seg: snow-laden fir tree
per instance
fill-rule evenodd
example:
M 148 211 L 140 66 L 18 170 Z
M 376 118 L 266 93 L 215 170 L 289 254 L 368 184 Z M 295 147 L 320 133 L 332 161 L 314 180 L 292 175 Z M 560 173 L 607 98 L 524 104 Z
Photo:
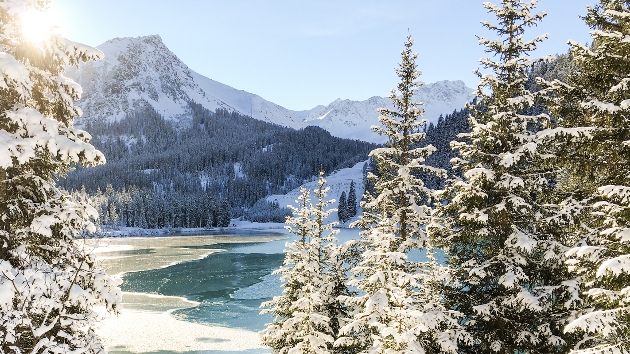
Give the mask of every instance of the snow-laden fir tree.
M 339 231 L 331 229 L 335 223 L 325 223 L 325 219 L 335 210 L 326 208 L 335 200 L 325 200 L 329 190 L 322 172 L 320 172 L 317 189 L 313 192 L 318 204 L 313 207 L 309 196 L 311 191 L 301 186 L 301 193 L 297 201 L 299 208 L 289 206 L 295 215 L 287 218 L 287 229 L 299 239 L 287 244 L 284 264 L 275 273 L 280 274 L 284 289 L 282 295 L 262 304 L 265 309 L 261 313 L 271 313 L 275 316 L 273 322 L 266 325 L 266 329 L 261 332 L 262 342 L 271 348 L 274 353 L 335 353 L 340 351 L 333 346 L 338 336 L 339 330 L 348 316 L 346 306 L 337 298 L 353 294 L 346 288 L 346 275 L 349 264 L 346 255 L 353 250 L 352 244 L 338 246 L 335 235 Z
M 354 181 L 351 181 L 348 194 L 346 203 L 347 209 L 347 214 L 348 218 L 356 217 L 357 213 L 357 203 L 355 185 Z
M 44 17 L 50 1 L 42 0 L 0 1 L 0 352 L 5 353 L 103 353 L 104 349 L 94 330 L 95 323 L 100 316 L 94 307 L 104 305 L 109 310 L 115 310 L 120 298 L 120 292 L 115 281 L 99 268 L 76 237 L 96 229 L 89 219 L 97 217 L 96 211 L 88 205 L 71 199 L 69 195 L 55 186 L 55 180 L 74 164 L 91 165 L 104 162 L 103 155 L 88 143 L 90 136 L 85 132 L 73 128 L 73 119 L 81 113 L 72 103 L 80 97 L 81 87 L 63 75 L 63 67 L 102 58 L 102 53 L 96 49 L 67 40 L 52 32 L 38 38 L 26 36 L 31 21 Z
M 340 223 L 344 223 L 349 219 L 348 215 L 348 211 L 347 200 L 345 191 L 342 191 L 341 195 L 340 196 L 337 210 L 338 218 L 338 219 Z
M 576 347 L 576 353 L 630 353 L 630 115 L 630 1 L 603 0 L 596 6 L 590 7 L 584 20 L 591 29 L 593 41 L 590 46 L 571 41 L 571 53 L 577 69 L 565 82 L 542 82 L 549 94 L 549 109 L 558 120 L 558 125 L 543 132 L 541 136 L 557 149 L 558 163 L 565 171 L 558 185 L 573 197 L 572 214 L 579 222 L 578 226 L 569 231 L 580 239 L 579 244 L 568 252 L 570 269 L 583 277 L 585 306 L 582 315 L 566 327 L 567 332 L 586 332 L 589 337 Z
M 349 284 L 359 290 L 356 296 L 343 298 L 353 310 L 353 319 L 341 330 L 346 336 L 337 341 L 337 345 L 349 348 L 355 353 L 455 353 L 459 342 L 468 339 L 464 332 L 458 330 L 458 314 L 445 308 L 437 290 L 439 268 L 432 256 L 432 248 L 424 230 L 429 221 L 431 210 L 425 203 L 429 201 L 431 192 L 415 174 L 426 172 L 440 174 L 444 172 L 425 165 L 423 161 L 435 150 L 432 146 L 418 148 L 418 143 L 424 138 L 424 133 L 419 133 L 425 121 L 419 119 L 424 112 L 413 99 L 413 94 L 422 83 L 416 81 L 420 75 L 415 62 L 417 55 L 412 52 L 412 38 L 408 37 L 402 55 L 402 61 L 396 71 L 401 81 L 390 96 L 395 106 L 395 110 L 380 108 L 382 127 L 375 127 L 376 131 L 388 137 L 387 146 L 372 151 L 370 155 L 376 161 L 379 176 L 369 173 L 374 183 L 376 195 L 365 194 L 362 205 L 364 212 L 356 225 L 363 229 L 361 236 L 362 253 L 357 265 L 352 270 L 352 278 Z M 425 249 L 431 260 L 427 262 L 412 262 L 408 257 L 410 250 Z
M 446 188 L 429 231 L 442 245 L 446 253 L 451 276 L 444 288 L 447 307 L 464 312 L 465 327 L 475 339 L 474 345 L 464 348 L 465 352 L 500 353 L 545 353 L 568 352 L 576 340 L 574 335 L 564 333 L 563 329 L 572 315 L 578 299 L 579 285 L 568 272 L 565 265 L 565 248 L 564 220 L 554 203 L 556 177 L 554 169 L 543 163 L 548 156 L 540 156 L 545 147 L 537 146 L 537 131 L 550 122 L 546 114 L 531 116 L 524 114 L 534 103 L 534 96 L 525 89 L 529 71 L 537 61 L 528 56 L 547 35 L 540 36 L 528 41 L 523 38 L 526 28 L 537 25 L 546 13 L 533 14 L 538 1 L 504 0 L 499 6 L 484 2 L 485 8 L 497 18 L 496 24 L 481 22 L 484 26 L 498 35 L 497 39 L 479 38 L 480 42 L 493 57 L 479 60 L 488 73 L 480 75 L 476 104 L 469 107 L 471 132 L 463 135 L 464 141 L 450 143 L 459 151 L 460 157 L 451 161 L 463 171 L 463 179 L 456 179 Z

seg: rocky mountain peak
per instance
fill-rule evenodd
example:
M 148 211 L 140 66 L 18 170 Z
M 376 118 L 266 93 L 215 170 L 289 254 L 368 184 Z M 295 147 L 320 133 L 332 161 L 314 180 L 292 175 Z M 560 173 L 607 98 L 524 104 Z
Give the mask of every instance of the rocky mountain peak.
M 200 91 L 192 77 L 193 73 L 179 58 L 166 47 L 160 36 L 153 35 L 137 38 L 115 38 L 96 47 L 105 53 L 105 59 L 97 62 L 89 62 L 74 70 L 69 71 L 69 75 L 77 80 L 82 85 L 84 93 L 82 99 L 79 103 L 85 113 L 81 120 L 95 120 L 116 121 L 122 119 L 125 115 L 139 105 L 148 103 L 166 118 L 172 120 L 178 120 L 186 114 L 187 102 L 190 98 L 190 92 Z

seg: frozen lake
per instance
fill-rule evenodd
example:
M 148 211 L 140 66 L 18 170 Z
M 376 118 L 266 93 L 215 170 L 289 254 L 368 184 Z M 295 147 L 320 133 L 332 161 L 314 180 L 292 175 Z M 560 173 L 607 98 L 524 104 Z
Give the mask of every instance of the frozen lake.
M 284 229 L 263 231 L 234 230 L 223 235 L 192 236 L 115 238 L 98 240 L 97 256 L 110 274 L 118 274 L 122 277 L 123 309 L 121 316 L 108 318 L 103 322 L 99 331 L 110 353 L 262 353 L 269 353 L 268 349 L 261 347 L 257 332 L 264 328 L 264 324 L 271 321 L 271 316 L 260 316 L 260 303 L 281 292 L 279 278 L 270 274 L 280 266 L 284 258 L 283 251 L 291 236 Z M 358 230 L 342 229 L 338 237 L 342 241 L 358 237 Z

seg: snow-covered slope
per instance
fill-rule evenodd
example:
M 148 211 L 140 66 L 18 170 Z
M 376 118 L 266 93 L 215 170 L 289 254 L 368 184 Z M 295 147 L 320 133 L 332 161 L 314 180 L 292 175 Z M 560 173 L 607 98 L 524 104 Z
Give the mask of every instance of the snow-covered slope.
M 223 102 L 227 105 L 229 110 L 234 110 L 242 114 L 264 121 L 294 128 L 298 129 L 305 126 L 303 122 L 304 118 L 310 111 L 292 111 L 268 101 L 257 95 L 241 90 L 237 90 L 231 87 L 215 81 L 195 72 L 192 72 L 193 77 L 200 90 L 204 92 L 206 96 L 215 97 Z M 191 98 L 195 101 L 210 109 L 202 100 Z
M 345 168 L 334 172 L 326 177 L 326 185 L 331 187 L 326 200 L 334 199 L 336 202 L 331 207 L 337 208 L 340 195 L 344 191 L 349 194 L 350 184 L 353 180 L 355 184 L 355 190 L 357 198 L 357 215 L 362 214 L 362 210 L 358 204 L 364 193 L 365 189 L 363 178 L 363 169 L 367 161 L 355 164 L 352 168 Z M 296 201 L 300 194 L 300 188 L 297 188 L 284 195 L 271 195 L 266 198 L 269 202 L 277 201 L 281 207 L 286 207 L 289 205 L 298 206 Z M 317 188 L 317 180 L 302 185 L 312 191 Z M 338 216 L 334 211 L 325 222 L 338 221 Z M 311 200 L 313 204 L 317 204 L 312 193 L 311 194 Z M 349 225 L 355 218 L 342 225 Z
M 83 87 L 83 99 L 77 104 L 84 110 L 84 115 L 77 124 L 90 120 L 118 121 L 137 106 L 147 103 L 168 120 L 180 125 L 185 125 L 191 121 L 187 101 L 194 101 L 212 111 L 221 108 L 240 113 L 261 120 L 298 129 L 310 125 L 320 126 L 336 136 L 375 142 L 384 142 L 383 138 L 371 132 L 370 126 L 378 124 L 376 108 L 392 106 L 388 98 L 376 97 L 363 101 L 337 100 L 326 106 L 321 105 L 306 111 L 293 111 L 268 101 L 257 95 L 230 87 L 192 71 L 166 47 L 159 36 L 155 35 L 137 38 L 115 38 L 97 47 L 105 53 L 105 60 L 85 64 L 78 69 L 69 68 L 68 75 L 78 81 Z M 424 86 L 418 93 L 416 100 L 425 102 L 426 118 L 435 123 L 440 114 L 446 114 L 463 107 L 466 102 L 472 99 L 471 92 L 461 81 L 442 81 Z

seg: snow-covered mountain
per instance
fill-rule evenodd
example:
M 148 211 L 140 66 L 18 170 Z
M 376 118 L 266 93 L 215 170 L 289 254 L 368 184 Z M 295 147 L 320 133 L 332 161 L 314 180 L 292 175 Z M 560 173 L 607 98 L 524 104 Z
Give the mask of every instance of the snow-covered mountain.
M 305 120 L 305 124 L 318 126 L 327 130 L 332 134 L 339 137 L 361 140 L 378 143 L 382 143 L 386 140 L 374 132 L 369 128 L 374 125 L 379 125 L 377 108 L 384 107 L 393 108 L 390 98 L 376 96 L 364 101 L 355 101 L 338 99 L 325 107 L 317 107 L 311 110 Z M 445 115 L 464 107 L 466 103 L 472 100 L 472 89 L 468 88 L 462 81 L 440 81 L 420 87 L 414 98 L 415 101 L 424 102 L 425 113 L 424 118 L 435 123 L 441 114 Z
M 186 124 L 190 119 L 187 101 L 194 101 L 213 111 L 222 108 L 248 115 L 252 112 L 255 118 L 291 127 L 301 125 L 302 119 L 296 117 L 295 113 L 253 94 L 238 90 L 205 77 L 191 70 L 166 47 L 158 35 L 135 38 L 115 38 L 97 47 L 105 54 L 105 60 L 84 64 L 78 69 L 71 68 L 68 72 L 69 76 L 77 80 L 83 88 L 82 98 L 78 104 L 85 113 L 78 123 L 88 120 L 118 121 L 140 104 L 148 103 L 167 120 L 175 123 Z
M 191 70 L 166 47 L 158 35 L 135 38 L 115 38 L 97 47 L 105 54 L 105 60 L 84 64 L 78 69 L 69 68 L 68 75 L 78 81 L 83 88 L 83 96 L 78 104 L 84 111 L 83 117 L 77 121 L 78 125 L 90 120 L 118 121 L 140 104 L 148 103 L 167 120 L 179 125 L 187 125 L 191 119 L 187 101 L 193 101 L 213 111 L 219 108 L 237 112 L 261 120 L 298 129 L 311 125 L 322 127 L 335 136 L 381 143 L 385 140 L 370 130 L 370 126 L 378 124 L 378 107 L 391 107 L 390 99 L 376 96 L 364 101 L 337 100 L 326 106 L 321 105 L 306 111 L 293 111 L 268 101 L 257 95 L 233 88 L 206 77 Z M 440 114 L 446 114 L 463 107 L 465 103 L 472 99 L 471 90 L 462 81 L 442 81 L 422 87 L 415 99 L 425 102 L 426 118 L 435 122 Z

